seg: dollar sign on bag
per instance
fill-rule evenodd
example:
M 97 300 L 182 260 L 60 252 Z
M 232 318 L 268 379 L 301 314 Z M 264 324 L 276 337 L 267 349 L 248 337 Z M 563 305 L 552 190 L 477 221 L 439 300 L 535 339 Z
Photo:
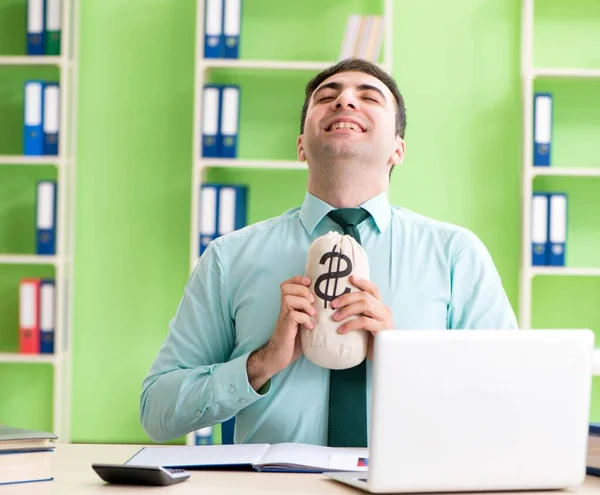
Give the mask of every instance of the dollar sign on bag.
M 324 308 L 327 308 L 327 303 L 332 301 L 336 298 L 351 291 L 347 286 L 340 294 L 337 294 L 338 284 L 338 279 L 347 276 L 351 273 L 353 268 L 351 260 L 345 255 L 336 251 L 336 244 L 331 251 L 324 254 L 320 259 L 319 263 L 324 265 L 329 260 L 328 272 L 321 275 L 316 280 L 314 289 L 317 296 L 324 301 Z M 340 264 L 342 260 L 346 263 L 346 267 L 340 271 Z M 337 268 L 333 269 L 334 260 L 337 260 Z M 323 291 L 322 284 L 326 284 Z M 332 278 L 334 281 L 330 284 Z M 330 291 L 330 285 L 332 290 Z

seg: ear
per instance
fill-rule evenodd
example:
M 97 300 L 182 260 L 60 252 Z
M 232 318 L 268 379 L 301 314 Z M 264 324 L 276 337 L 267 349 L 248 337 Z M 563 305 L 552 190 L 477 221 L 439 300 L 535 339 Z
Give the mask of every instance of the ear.
M 391 156 L 389 162 L 390 165 L 396 165 L 402 163 L 404 159 L 405 153 L 405 142 L 400 136 L 396 136 L 395 145 L 394 151 Z
M 303 145 L 303 135 L 299 135 L 297 139 L 297 154 L 298 160 L 302 162 L 306 161 L 306 156 L 304 152 Z

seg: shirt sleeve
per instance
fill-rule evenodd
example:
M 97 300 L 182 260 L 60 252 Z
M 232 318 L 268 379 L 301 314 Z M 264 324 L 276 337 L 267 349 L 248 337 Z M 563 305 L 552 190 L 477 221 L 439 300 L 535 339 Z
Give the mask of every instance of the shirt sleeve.
M 505 292 L 500 276 L 486 247 L 473 233 L 468 238 L 467 243 L 460 248 L 451 267 L 451 298 L 448 314 L 448 329 L 518 329 L 516 317 Z
M 196 266 L 187 284 L 175 315 L 170 322 L 167 336 L 143 382 L 140 400 L 140 420 L 145 431 L 154 441 L 161 442 L 176 438 L 201 428 L 222 422 L 232 417 L 240 410 L 264 396 L 256 392 L 249 383 L 246 366 L 249 352 L 230 360 L 235 341 L 234 323 L 231 319 L 225 282 L 227 278 L 222 260 L 215 242 L 211 242 Z M 264 386 L 260 392 L 266 395 L 270 386 Z

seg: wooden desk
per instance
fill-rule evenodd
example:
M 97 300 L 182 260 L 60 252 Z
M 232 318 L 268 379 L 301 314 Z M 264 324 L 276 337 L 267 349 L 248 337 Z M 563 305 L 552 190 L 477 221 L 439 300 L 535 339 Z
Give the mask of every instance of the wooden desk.
M 105 495 L 143 493 L 210 495 L 227 495 L 250 494 L 260 495 L 307 494 L 326 494 L 359 495 L 365 492 L 335 482 L 319 474 L 198 471 L 191 471 L 191 478 L 179 484 L 166 487 L 145 487 L 109 485 L 102 481 L 91 468 L 91 463 L 124 463 L 142 447 L 130 445 L 64 444 L 57 447 L 54 460 L 54 481 L 0 486 L 0 494 L 5 495 L 23 494 L 44 495 Z M 600 495 L 600 478 L 588 476 L 583 486 L 565 491 L 511 492 L 511 495 L 525 494 L 530 495 L 557 494 Z M 493 495 L 490 491 L 485 495 Z

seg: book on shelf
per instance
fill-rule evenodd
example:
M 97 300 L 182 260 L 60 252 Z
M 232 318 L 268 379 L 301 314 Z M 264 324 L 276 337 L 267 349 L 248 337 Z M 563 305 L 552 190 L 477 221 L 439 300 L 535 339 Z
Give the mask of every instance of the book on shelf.
M 339 60 L 343 60 L 347 58 L 358 58 L 374 62 L 378 61 L 380 57 L 384 33 L 384 17 L 380 15 L 368 15 L 364 16 L 353 14 L 348 17 L 345 29 L 340 53 Z
M 272 444 L 209 445 L 195 446 L 144 447 L 124 464 L 203 469 L 229 469 L 250 470 L 266 472 L 309 472 L 318 473 L 328 471 L 368 471 L 368 450 L 339 448 L 297 443 L 278 443 Z

